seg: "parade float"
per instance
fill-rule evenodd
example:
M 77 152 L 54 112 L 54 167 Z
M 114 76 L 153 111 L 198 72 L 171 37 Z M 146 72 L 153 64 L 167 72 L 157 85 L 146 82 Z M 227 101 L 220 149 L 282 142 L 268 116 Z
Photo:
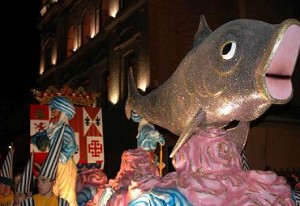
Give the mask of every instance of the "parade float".
M 115 178 L 109 180 L 101 170 L 90 169 L 78 175 L 78 205 L 99 205 L 103 206 L 136 205 L 174 205 L 178 206 L 191 205 L 294 205 L 291 195 L 291 189 L 284 178 L 271 171 L 250 170 L 246 171 L 242 169 L 241 154 L 247 140 L 250 122 L 260 117 L 273 104 L 286 104 L 291 100 L 293 92 L 291 77 L 299 54 L 300 36 L 300 25 L 298 21 L 293 19 L 286 20 L 279 24 L 271 24 L 257 20 L 241 19 L 231 21 L 221 26 L 214 31 L 209 28 L 203 15 L 201 16 L 198 30 L 195 35 L 194 43 L 190 52 L 186 55 L 173 74 L 166 82 L 145 96 L 140 95 L 135 87 L 132 75 L 129 75 L 129 92 L 125 110 L 127 117 L 139 123 L 138 140 L 138 147 L 124 151 L 119 171 Z M 153 153 L 153 148 L 164 145 L 164 139 L 155 129 L 155 124 L 179 136 L 178 140 L 170 156 L 173 160 L 175 171 L 161 176 L 161 163 Z M 33 117 L 42 112 L 46 122 L 48 109 L 46 108 L 34 109 Z M 81 135 L 86 136 L 85 141 L 94 145 L 93 140 L 89 140 L 88 129 L 84 129 Z M 31 123 L 37 130 L 47 125 L 36 122 Z M 82 159 L 82 150 L 77 161 L 84 163 L 87 159 Z M 97 115 L 89 115 L 90 119 L 97 123 Z M 143 127 L 152 134 L 151 138 L 145 138 L 149 133 L 144 132 Z M 233 121 L 239 122 L 233 127 L 226 127 Z M 84 115 L 89 114 L 86 110 L 78 113 Z M 142 118 L 137 121 L 135 117 Z
M 300 37 L 300 23 L 294 19 L 288 19 L 279 24 L 271 24 L 257 20 L 241 19 L 231 21 L 221 26 L 214 31 L 209 28 L 203 15 L 201 16 L 198 30 L 195 36 L 193 48 L 185 57 L 170 78 L 158 88 L 143 96 L 137 90 L 134 84 L 133 76 L 129 74 L 129 92 L 125 110 L 128 118 L 132 118 L 133 112 L 150 123 L 162 127 L 179 136 L 178 140 L 170 156 L 173 160 L 174 171 L 163 176 L 159 176 L 159 170 L 148 151 L 141 148 L 125 151 L 122 156 L 122 161 L 119 172 L 115 179 L 109 181 L 107 189 L 103 192 L 98 205 L 228 205 L 294 205 L 291 193 L 291 189 L 285 178 L 271 171 L 250 170 L 246 171 L 242 169 L 241 154 L 247 140 L 250 122 L 258 118 L 273 104 L 286 104 L 291 100 L 293 92 L 291 79 L 299 53 Z M 236 126 L 228 127 L 233 121 L 238 122 Z

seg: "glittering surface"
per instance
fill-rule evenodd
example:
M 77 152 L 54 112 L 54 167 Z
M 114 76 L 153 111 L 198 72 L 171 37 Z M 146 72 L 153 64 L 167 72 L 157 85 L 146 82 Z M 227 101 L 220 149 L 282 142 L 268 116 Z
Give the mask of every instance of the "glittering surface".
M 129 93 L 126 108 L 127 116 L 131 109 L 150 122 L 167 129 L 180 137 L 171 155 L 172 158 L 180 147 L 185 143 L 197 126 L 202 125 L 213 125 L 221 128 L 233 120 L 248 122 L 255 119 L 262 115 L 272 104 L 285 104 L 292 98 L 292 85 L 289 78 L 281 78 L 282 74 L 286 77 L 292 75 L 296 60 L 299 53 L 300 35 L 299 21 L 290 19 L 278 24 L 269 24 L 261 21 L 242 19 L 230 21 L 211 33 L 203 17 L 197 33 L 194 46 L 181 62 L 174 73 L 166 82 L 146 96 L 141 96 L 135 88 L 131 79 L 129 85 Z M 233 138 L 233 141 L 238 141 L 238 146 L 243 147 L 247 137 Z

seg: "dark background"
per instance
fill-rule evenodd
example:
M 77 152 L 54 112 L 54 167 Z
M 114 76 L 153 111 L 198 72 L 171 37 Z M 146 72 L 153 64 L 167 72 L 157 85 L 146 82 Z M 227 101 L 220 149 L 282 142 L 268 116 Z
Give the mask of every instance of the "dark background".
M 2 48 L 3 48 L 1 57 L 2 61 L 1 88 L 1 98 L 8 98 L 15 101 L 19 101 L 23 102 L 23 98 L 28 96 L 28 89 L 35 85 L 34 77 L 38 74 L 39 56 L 39 34 L 36 26 L 39 18 L 39 11 L 41 7 L 41 4 L 39 0 L 32 1 L 7 1 L 7 10 L 2 12 L 1 17 L 2 35 Z
M 7 152 L 7 147 L 15 138 L 21 134 L 24 134 L 24 124 L 27 129 L 29 125 L 29 106 L 34 100 L 31 89 L 36 87 L 35 79 L 38 77 L 39 63 L 39 32 L 37 28 L 37 24 L 40 17 L 39 12 L 41 5 L 41 0 L 35 0 L 33 1 L 6 1 L 4 5 L 0 16 L 1 20 L 1 37 L 2 41 L 1 48 L 1 63 L 0 86 L 1 91 L 0 100 L 0 164 L 5 157 L 4 156 Z M 17 122 L 13 117 L 18 117 Z M 26 148 L 26 144 L 22 147 Z M 23 155 L 26 157 L 27 153 Z

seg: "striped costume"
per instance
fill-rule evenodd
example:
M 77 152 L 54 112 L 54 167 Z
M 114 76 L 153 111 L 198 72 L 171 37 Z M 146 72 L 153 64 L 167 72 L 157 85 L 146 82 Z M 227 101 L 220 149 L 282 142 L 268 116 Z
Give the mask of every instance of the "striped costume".
M 77 168 L 73 158 L 74 153 L 77 151 L 77 147 L 75 139 L 75 135 L 73 129 L 67 124 L 65 124 L 65 129 L 63 133 L 62 147 L 59 156 L 59 161 L 57 166 L 56 179 L 56 183 L 53 188 L 54 194 L 68 200 L 71 206 L 77 206 L 76 197 L 76 190 L 77 172 Z M 58 138 L 59 132 L 60 134 L 61 124 L 55 128 L 51 137 L 50 136 L 52 146 L 54 140 Z
M 300 206 L 300 189 L 298 188 L 294 190 L 292 190 L 292 197 L 295 203 L 295 206 Z
M 78 148 L 76 143 L 74 130 L 72 128 L 68 123 L 74 116 L 76 112 L 73 104 L 70 100 L 66 98 L 61 96 L 53 97 L 50 103 L 51 113 L 53 116 L 47 129 L 47 135 L 50 140 L 50 147 L 55 146 L 56 139 L 59 139 L 62 130 L 62 144 L 59 150 L 59 160 L 57 166 L 56 177 L 56 181 L 53 187 L 53 193 L 57 196 L 63 198 L 68 201 L 70 206 L 78 206 L 76 199 L 77 168 L 73 158 L 74 154 L 76 153 Z M 58 120 L 57 118 L 55 110 L 59 110 L 61 113 Z M 63 130 L 60 128 L 64 128 Z

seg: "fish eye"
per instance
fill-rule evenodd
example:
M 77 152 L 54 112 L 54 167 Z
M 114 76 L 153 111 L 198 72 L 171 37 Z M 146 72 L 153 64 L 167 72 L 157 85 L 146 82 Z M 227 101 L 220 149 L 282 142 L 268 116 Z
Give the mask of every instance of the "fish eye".
M 234 55 L 236 50 L 236 42 L 232 41 L 228 42 L 223 46 L 222 51 L 222 58 L 226 60 L 227 60 L 231 59 Z

